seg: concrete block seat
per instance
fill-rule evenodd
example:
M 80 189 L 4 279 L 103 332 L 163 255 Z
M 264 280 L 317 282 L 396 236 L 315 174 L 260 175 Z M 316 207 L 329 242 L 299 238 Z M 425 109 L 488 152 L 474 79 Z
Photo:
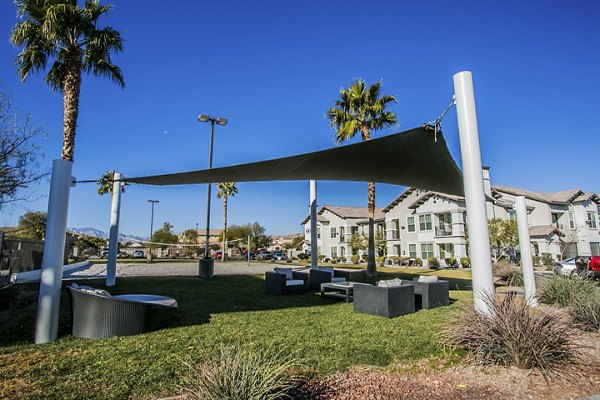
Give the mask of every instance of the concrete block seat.
M 387 318 L 391 318 L 416 312 L 415 311 L 415 297 L 414 293 L 415 287 L 412 282 L 408 283 L 397 279 L 389 281 L 380 281 L 377 286 L 371 285 L 355 285 L 353 291 L 354 300 L 353 307 L 354 312 L 363 313 Z
M 174 311 L 177 307 L 176 300 L 168 297 L 143 294 L 136 294 L 112 296 L 104 290 L 95 289 L 90 287 L 73 284 L 68 286 L 71 303 L 71 319 L 73 336 L 84 338 L 102 338 L 114 336 L 125 336 L 138 334 L 155 330 L 168 326 Z
M 323 266 L 316 268 L 312 268 L 308 270 L 308 282 L 309 290 L 313 290 L 316 291 L 320 290 L 322 283 L 338 283 L 350 281 L 350 271 L 346 271 L 335 269 L 331 266 Z
M 308 277 L 307 275 L 297 271 L 293 271 L 292 268 L 274 268 L 273 272 L 268 270 L 265 274 L 265 285 L 267 293 L 279 295 L 288 294 L 298 294 L 305 293 L 308 289 Z
M 415 287 L 415 303 L 416 309 L 430 309 L 443 306 L 449 306 L 449 281 L 443 280 L 438 280 L 437 276 L 422 276 L 418 278 L 413 278 L 413 283 Z

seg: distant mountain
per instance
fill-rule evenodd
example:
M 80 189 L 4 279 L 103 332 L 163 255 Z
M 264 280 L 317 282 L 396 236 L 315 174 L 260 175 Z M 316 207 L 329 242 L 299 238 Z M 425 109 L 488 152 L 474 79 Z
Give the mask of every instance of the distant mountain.
M 90 227 L 85 227 L 81 228 L 68 228 L 68 230 L 81 235 L 91 236 L 106 239 L 108 240 L 109 234 L 96 228 Z M 146 237 L 142 237 L 121 233 L 119 236 L 119 242 L 136 241 L 146 241 L 149 239 Z

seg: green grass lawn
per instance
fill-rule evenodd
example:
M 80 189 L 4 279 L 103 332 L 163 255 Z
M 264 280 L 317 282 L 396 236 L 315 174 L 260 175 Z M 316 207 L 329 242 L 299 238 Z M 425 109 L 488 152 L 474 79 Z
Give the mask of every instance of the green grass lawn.
M 117 287 L 110 289 L 111 293 L 148 293 L 171 296 L 177 299 L 179 305 L 170 328 L 142 335 L 94 340 L 78 339 L 70 336 L 69 301 L 66 292 L 62 295 L 59 340 L 47 345 L 32 345 L 35 310 L 35 302 L 22 309 L 18 317 L 5 322 L 0 329 L 0 398 L 95 398 L 100 399 L 147 398 L 178 393 L 186 369 L 183 363 L 191 354 L 201 351 L 202 345 L 212 349 L 222 343 L 240 342 L 249 347 L 260 348 L 270 347 L 291 349 L 303 365 L 301 372 L 307 376 L 322 375 L 363 365 L 385 366 L 444 356 L 440 346 L 440 332 L 450 313 L 460 305 L 471 301 L 470 281 L 456 271 L 441 271 L 451 275 L 451 283 L 451 298 L 457 300 L 451 307 L 420 311 L 414 314 L 391 319 L 353 313 L 352 305 L 322 298 L 314 293 L 286 296 L 265 295 L 263 276 L 218 276 L 208 282 L 195 277 L 120 278 Z M 409 272 L 383 268 L 378 279 L 397 277 L 406 278 L 412 277 Z M 36 291 L 34 284 L 18 288 L 23 291 Z M 93 287 L 103 287 L 102 281 L 88 282 Z M 357 281 L 374 281 L 359 274 Z

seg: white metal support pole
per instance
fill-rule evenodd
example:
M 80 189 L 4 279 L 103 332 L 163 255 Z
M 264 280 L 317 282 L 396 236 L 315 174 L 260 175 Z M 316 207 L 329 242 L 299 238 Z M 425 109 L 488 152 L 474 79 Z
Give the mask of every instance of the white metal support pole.
M 311 239 L 311 268 L 318 268 L 318 257 L 317 228 L 317 188 L 315 180 L 310 180 L 310 217 Z
M 247 252 L 248 262 L 248 266 L 250 266 L 251 255 L 250 254 L 250 240 L 251 236 L 249 234 L 248 236 Z
M 35 339 L 35 344 L 51 342 L 57 338 L 61 288 L 64 259 L 65 243 L 70 188 L 73 181 L 71 176 L 72 162 L 60 159 L 53 161 L 52 173 L 49 197 L 45 238 L 36 322 Z
M 495 291 L 493 281 L 488 225 L 479 139 L 472 75 L 470 71 L 463 71 L 453 75 L 457 115 L 461 152 L 466 207 L 471 260 L 475 310 L 483 314 L 492 315 L 492 310 L 486 299 L 494 295 Z
M 535 280 L 531 250 L 530 241 L 529 227 L 527 215 L 527 210 L 524 196 L 516 196 L 514 208 L 516 210 L 518 229 L 521 262 L 523 273 L 526 300 L 528 305 L 534 307 L 538 305 L 536 297 L 536 289 Z
M 109 287 L 115 286 L 116 282 L 116 268 L 118 249 L 119 223 L 120 217 L 121 192 L 122 184 L 120 181 L 122 175 L 115 171 L 113 179 L 113 184 L 111 208 L 110 230 L 109 235 L 109 252 L 107 266 L 107 271 L 106 286 Z

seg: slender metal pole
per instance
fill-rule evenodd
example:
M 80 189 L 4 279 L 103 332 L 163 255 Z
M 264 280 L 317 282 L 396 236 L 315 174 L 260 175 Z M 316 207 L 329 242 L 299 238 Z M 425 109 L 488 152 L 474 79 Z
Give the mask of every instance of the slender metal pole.
M 536 297 L 536 288 L 530 242 L 529 226 L 527 218 L 527 210 L 524 196 L 516 196 L 514 208 L 516 210 L 518 229 L 519 239 L 519 243 L 525 291 L 525 297 L 528 305 L 534 307 L 538 305 Z
M 315 180 L 310 180 L 310 215 L 311 237 L 311 268 L 318 268 L 318 246 L 317 239 L 318 241 L 317 232 L 317 188 Z
M 53 342 L 57 337 L 64 258 L 65 243 L 70 187 L 73 180 L 71 176 L 72 162 L 60 159 L 53 161 L 48 207 L 46 230 L 42 265 L 35 333 L 35 344 Z
M 111 203 L 111 213 L 109 237 L 109 251 L 107 267 L 106 287 L 113 287 L 116 283 L 116 267 L 118 251 L 119 222 L 120 218 L 121 191 L 122 185 L 120 181 L 121 177 L 120 173 L 114 171 L 113 178 L 113 185 Z
M 462 71 L 453 76 L 454 83 L 457 115 L 461 152 L 469 238 L 475 310 L 486 315 L 492 315 L 491 304 L 486 300 L 495 294 L 493 280 L 488 225 L 479 139 L 472 75 L 470 71 Z
M 248 259 L 248 266 L 250 266 L 250 236 L 249 234 L 248 239 L 247 253 Z
M 151 242 L 152 242 L 153 228 L 153 226 L 154 204 L 160 202 L 157 200 L 149 200 L 147 201 L 151 203 L 151 220 L 150 235 L 149 242 Z M 152 262 L 152 253 L 151 244 L 149 243 L 148 246 L 148 252 L 149 250 L 148 257 L 149 261 Z
M 206 234 L 205 251 L 204 258 L 210 258 L 209 253 L 209 235 L 210 219 L 211 197 L 211 183 L 209 183 L 207 193 L 207 215 L 206 230 Z M 213 147 L 213 141 L 215 120 L 211 118 L 211 131 L 210 135 L 209 158 L 209 169 L 213 168 L 212 167 Z

